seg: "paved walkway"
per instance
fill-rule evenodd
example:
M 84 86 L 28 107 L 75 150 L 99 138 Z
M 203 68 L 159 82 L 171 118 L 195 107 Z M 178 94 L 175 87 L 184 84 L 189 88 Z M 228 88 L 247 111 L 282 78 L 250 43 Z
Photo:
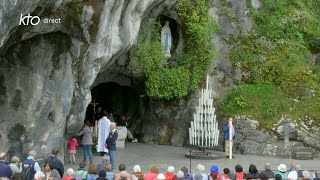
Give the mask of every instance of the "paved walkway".
M 182 166 L 186 166 L 190 171 L 190 159 L 184 157 L 185 153 L 189 152 L 190 148 L 161 145 L 155 145 L 140 143 L 126 143 L 125 148 L 123 149 L 117 149 L 116 154 L 116 168 L 120 163 L 124 163 L 126 165 L 129 172 L 133 172 L 133 165 L 139 164 L 143 172 L 149 172 L 151 166 L 155 164 L 159 166 L 161 172 L 165 172 L 168 166 L 173 165 L 176 173 Z M 230 160 L 226 158 L 215 160 L 201 160 L 191 159 L 192 174 L 196 171 L 197 164 L 201 163 L 206 167 L 206 171 L 209 171 L 212 164 L 218 165 L 221 173 L 223 168 L 228 168 L 233 171 L 236 164 L 243 165 L 244 171 L 248 171 L 249 165 L 254 163 L 260 171 L 264 169 L 264 164 L 268 162 L 271 163 L 271 168 L 276 170 L 278 165 L 282 163 L 286 164 L 287 168 L 291 162 L 295 162 L 300 165 L 305 170 L 320 170 L 320 159 L 312 160 L 300 160 L 266 157 L 247 155 L 243 155 L 235 154 L 235 159 Z M 94 152 L 93 163 L 99 163 L 103 157 Z M 82 159 L 82 146 L 77 151 L 77 162 L 80 162 Z M 79 167 L 76 165 L 71 165 L 66 163 L 66 168 L 72 167 L 72 168 L 76 169 Z M 224 156 L 224 152 L 218 152 L 216 153 Z

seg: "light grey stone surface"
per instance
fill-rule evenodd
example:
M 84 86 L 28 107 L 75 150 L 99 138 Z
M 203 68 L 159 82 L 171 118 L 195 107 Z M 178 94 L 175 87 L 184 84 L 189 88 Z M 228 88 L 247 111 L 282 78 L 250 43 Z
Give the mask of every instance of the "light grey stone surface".
M 2 122 L 0 122 L 1 136 L 1 151 L 18 152 L 28 152 L 30 148 L 34 148 L 38 150 L 40 154 L 47 153 L 52 147 L 61 146 L 66 142 L 62 138 L 65 131 L 65 118 L 69 113 L 71 105 L 70 97 L 72 97 L 74 86 L 74 79 L 71 66 L 72 59 L 68 50 L 68 37 L 62 34 L 54 34 L 46 36 L 40 35 L 30 40 L 24 41 L 18 45 L 12 46 L 1 60 L 0 71 L 4 78 L 1 83 L 5 90 L 2 95 L 3 99 L 0 110 Z M 10 144 L 19 144 L 22 146 L 17 149 Z
M 124 126 L 117 126 L 116 128 L 118 132 L 118 139 L 116 145 L 117 148 L 125 148 L 125 143 L 127 136 L 127 128 Z
M 101 0 L 93 1 L 65 0 L 54 1 L 40 0 L 2 0 L 0 4 L 0 84 L 1 88 L 0 95 L 0 151 L 9 151 L 10 155 L 18 154 L 22 158 L 22 153 L 26 154 L 31 149 L 36 149 L 40 156 L 50 153 L 52 147 L 60 147 L 63 156 L 66 139 L 75 134 L 82 127 L 87 107 L 91 100 L 90 89 L 99 73 L 111 66 L 121 54 L 127 53 L 136 41 L 142 20 L 155 8 L 160 12 L 164 9 L 175 5 L 176 0 L 146 0 L 138 1 L 116 0 L 105 1 Z M 19 26 L 20 15 L 34 14 L 40 17 L 42 22 L 35 26 Z M 61 18 L 61 24 L 43 24 L 43 18 Z
M 236 118 L 237 126 L 237 136 L 235 142 L 235 151 L 244 154 L 248 155 L 250 154 L 255 155 L 270 156 L 292 158 L 297 158 L 301 157 L 306 159 L 308 157 L 316 158 L 318 155 L 317 151 L 318 147 L 318 143 L 317 136 L 310 134 L 304 133 L 298 128 L 299 126 L 291 122 L 291 131 L 297 131 L 299 135 L 297 135 L 305 138 L 294 138 L 290 140 L 288 144 L 284 144 L 283 135 L 280 134 L 284 132 L 279 129 L 283 129 L 283 124 L 281 119 L 275 126 L 274 131 L 262 131 L 257 121 L 244 117 L 240 116 Z

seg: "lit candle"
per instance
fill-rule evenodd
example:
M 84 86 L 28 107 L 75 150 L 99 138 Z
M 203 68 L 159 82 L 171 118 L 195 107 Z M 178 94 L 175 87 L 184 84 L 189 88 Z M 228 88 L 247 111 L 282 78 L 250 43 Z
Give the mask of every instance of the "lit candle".
M 207 74 L 207 76 L 206 89 L 208 89 L 209 76 Z
M 191 129 L 193 128 L 189 128 L 189 142 L 191 146 L 192 144 L 192 130 Z
M 217 146 L 218 145 L 219 133 L 221 132 L 217 131 L 216 140 L 215 145 Z

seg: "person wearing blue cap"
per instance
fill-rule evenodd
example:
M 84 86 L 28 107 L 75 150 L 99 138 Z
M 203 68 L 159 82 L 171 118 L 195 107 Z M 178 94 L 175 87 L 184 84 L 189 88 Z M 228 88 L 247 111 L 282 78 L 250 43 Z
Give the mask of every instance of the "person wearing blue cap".
M 212 165 L 210 169 L 210 173 L 209 176 L 211 177 L 215 175 L 216 175 L 217 179 L 217 180 L 221 180 L 221 174 L 219 173 L 219 169 L 217 165 Z

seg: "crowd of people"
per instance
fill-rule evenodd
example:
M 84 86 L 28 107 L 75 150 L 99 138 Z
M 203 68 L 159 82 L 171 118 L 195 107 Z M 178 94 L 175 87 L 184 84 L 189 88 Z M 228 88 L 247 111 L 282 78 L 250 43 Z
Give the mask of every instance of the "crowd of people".
M 79 164 L 79 168 L 76 172 L 72 169 L 68 169 L 66 173 L 66 177 L 64 177 L 64 165 L 62 161 L 58 158 L 59 150 L 58 148 L 53 148 L 51 156 L 45 159 L 42 167 L 35 159 L 36 155 L 37 155 L 35 150 L 31 150 L 28 155 L 28 156 L 24 161 L 20 162 L 20 159 L 16 156 L 12 157 L 10 165 L 6 160 L 6 154 L 1 152 L 0 156 L 0 180 L 5 179 L 31 180 L 36 179 L 42 179 L 46 180 L 51 179 L 66 179 L 64 180 L 74 179 L 78 180 L 83 179 L 94 180 L 99 178 L 98 170 L 103 170 L 106 172 L 112 172 L 115 167 L 115 159 L 116 143 L 118 136 L 115 123 L 108 123 L 108 132 L 105 137 L 103 144 L 104 148 L 107 150 L 108 154 L 104 154 L 103 161 L 97 165 L 94 164 L 92 160 L 92 131 L 89 127 L 87 121 L 83 128 L 77 135 L 78 136 L 82 135 L 83 157 L 83 161 Z M 69 163 L 76 164 L 75 156 L 78 143 L 75 137 L 71 137 L 68 141 L 68 152 L 70 156 L 70 160 Z M 89 171 L 85 170 L 87 159 L 88 157 L 90 164 Z M 103 173 L 107 175 L 109 173 Z
M 54 148 L 51 156 L 44 160 L 42 168 L 34 159 L 36 155 L 35 151 L 31 150 L 28 157 L 20 163 L 19 157 L 13 157 L 10 165 L 6 160 L 6 153 L 0 153 L 0 180 L 20 180 L 24 179 L 29 180 L 46 180 L 50 179 L 75 180 L 216 180 L 239 179 L 259 179 L 263 180 L 272 179 L 279 180 L 284 179 L 295 180 L 299 179 L 304 180 L 320 180 L 320 171 L 312 173 L 308 171 L 303 171 L 300 166 L 294 163 L 291 163 L 289 168 L 284 164 L 277 165 L 277 171 L 272 171 L 270 163 L 266 163 L 263 171 L 259 172 L 254 164 L 250 164 L 248 171 L 245 171 L 241 165 L 237 165 L 231 170 L 227 168 L 221 169 L 216 165 L 211 165 L 209 172 L 206 169 L 204 165 L 200 164 L 197 165 L 197 172 L 190 174 L 187 167 L 183 167 L 179 170 L 177 172 L 173 166 L 169 166 L 166 172 L 161 173 L 158 166 L 153 165 L 148 173 L 143 173 L 141 167 L 138 165 L 133 166 L 131 174 L 124 164 L 119 165 L 118 170 L 114 170 L 111 164 L 110 157 L 106 155 L 103 156 L 101 162 L 96 164 L 92 163 L 88 164 L 84 161 L 79 164 L 79 168 L 75 170 L 71 168 L 67 169 L 64 173 L 64 165 L 61 160 L 57 157 L 59 150 Z
M 61 179 L 64 174 L 64 164 L 57 156 L 59 152 L 59 148 L 52 148 L 52 155 L 44 160 L 42 168 L 39 163 L 35 159 L 37 154 L 35 150 L 31 150 L 28 154 L 27 158 L 21 162 L 19 158 L 15 156 L 11 159 L 10 165 L 6 160 L 6 154 L 1 152 L 0 156 L 0 179 L 16 179 L 20 180 L 21 179 L 25 180 L 40 179 L 37 177 L 41 177 L 41 179 L 49 179 L 49 177 L 52 179 Z
M 169 166 L 166 172 L 160 174 L 159 167 L 155 165 L 151 167 L 150 172 L 144 174 L 141 170 L 141 168 L 138 164 L 133 167 L 133 173 L 129 173 L 125 165 L 121 163 L 118 168 L 118 173 L 115 173 L 115 157 L 116 143 L 118 136 L 115 123 L 110 122 L 106 117 L 106 122 L 102 121 L 104 116 L 100 120 L 99 129 L 108 132 L 100 133 L 101 141 L 100 155 L 103 155 L 101 162 L 94 164 L 92 160 L 92 130 L 88 127 L 88 123 L 85 123 L 84 127 L 76 136 L 83 135 L 82 139 L 83 151 L 83 161 L 79 164 L 79 168 L 75 170 L 70 168 L 65 171 L 63 162 L 58 158 L 59 148 L 53 148 L 50 156 L 46 158 L 41 166 L 35 159 L 37 154 L 35 150 L 30 151 L 27 158 L 21 162 L 19 158 L 15 156 L 11 158 L 11 165 L 6 160 L 7 157 L 5 153 L 0 153 L 0 180 L 34 180 L 47 180 L 51 179 L 76 180 L 215 180 L 238 179 L 259 179 L 263 180 L 272 179 L 279 180 L 284 179 L 295 180 L 299 179 L 306 180 L 320 180 L 320 171 L 313 173 L 301 170 L 301 166 L 291 162 L 289 169 L 284 163 L 277 166 L 277 171 L 272 171 L 269 163 L 266 163 L 263 171 L 259 172 L 254 164 L 250 165 L 248 171 L 244 171 L 242 166 L 238 164 L 231 170 L 227 168 L 221 169 L 216 165 L 212 165 L 209 172 L 205 170 L 205 166 L 198 164 L 196 173 L 190 174 L 187 167 L 183 167 L 175 173 L 175 167 Z M 226 145 L 226 158 L 231 157 L 232 151 L 227 151 L 233 144 L 233 140 L 235 136 L 236 128 L 230 117 L 224 125 L 224 130 Z M 69 163 L 76 164 L 75 158 L 76 150 L 78 144 L 76 138 L 73 137 L 68 140 L 68 150 L 70 157 Z M 88 157 L 90 164 L 85 163 Z

